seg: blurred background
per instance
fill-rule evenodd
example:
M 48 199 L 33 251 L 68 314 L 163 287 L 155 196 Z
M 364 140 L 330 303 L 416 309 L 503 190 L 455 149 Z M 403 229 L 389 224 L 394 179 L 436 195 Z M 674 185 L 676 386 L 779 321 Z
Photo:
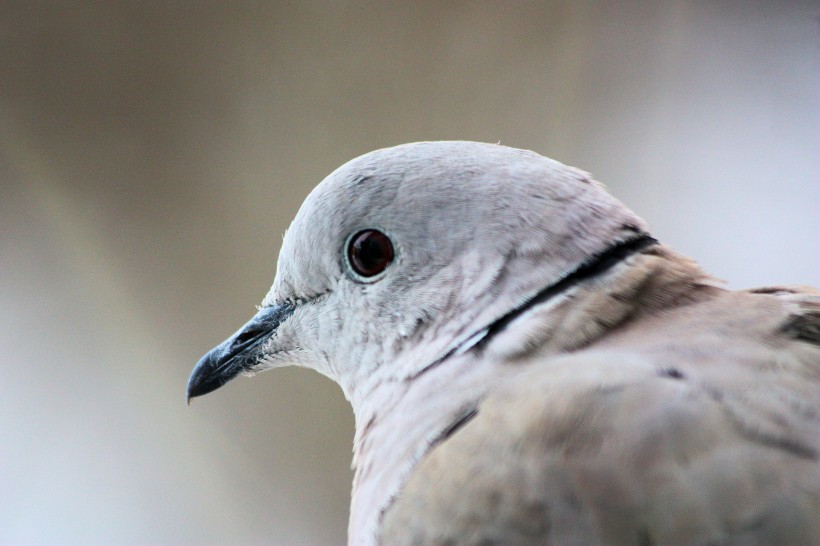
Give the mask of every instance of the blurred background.
M 536 2 L 38 2 L 2 0 L 0 9 L 0 544 L 341 544 L 345 541 L 353 427 L 351 411 L 336 385 L 312 372 L 290 368 L 236 381 L 188 407 L 184 396 L 187 377 L 197 359 L 251 317 L 273 279 L 281 235 L 310 189 L 339 164 L 373 149 L 415 140 L 470 139 L 528 148 L 588 171 L 652 224 L 656 235 L 738 288 L 769 284 L 820 284 L 820 162 L 817 131 L 820 120 L 820 56 L 817 2 L 552 1 Z

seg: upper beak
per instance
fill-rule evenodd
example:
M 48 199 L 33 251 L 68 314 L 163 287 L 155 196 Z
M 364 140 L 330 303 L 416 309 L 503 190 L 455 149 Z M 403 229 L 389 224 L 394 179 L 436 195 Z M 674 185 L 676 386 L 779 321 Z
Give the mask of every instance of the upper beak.
M 188 403 L 192 398 L 206 394 L 219 388 L 242 372 L 251 370 L 255 364 L 264 358 L 263 347 L 281 323 L 293 313 L 294 307 L 290 303 L 261 309 L 254 317 L 232 336 L 203 356 L 194 368 L 188 381 L 187 392 Z

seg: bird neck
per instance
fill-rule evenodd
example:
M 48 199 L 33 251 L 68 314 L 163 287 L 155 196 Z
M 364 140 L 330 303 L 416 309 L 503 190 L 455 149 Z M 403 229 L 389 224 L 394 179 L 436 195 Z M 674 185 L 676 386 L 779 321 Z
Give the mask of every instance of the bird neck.
M 448 360 L 447 366 L 438 367 L 410 382 L 401 380 L 386 381 L 371 389 L 368 398 L 353 404 L 356 426 L 356 435 L 354 443 L 354 476 L 349 531 L 349 543 L 359 545 L 376 544 L 378 527 L 382 514 L 396 496 L 415 465 L 447 430 L 470 413 L 484 396 L 490 385 L 504 373 L 493 362 L 479 360 L 473 355 L 465 354 Z
M 693 262 L 659 244 L 626 259 L 603 272 L 536 304 L 513 318 L 491 336 L 477 336 L 477 340 L 486 339 L 449 354 L 439 365 L 423 367 L 421 373 L 400 376 L 398 370 L 417 369 L 424 347 L 409 350 L 369 377 L 350 398 L 356 421 L 356 435 L 354 445 L 354 477 L 349 528 L 351 544 L 376 544 L 380 519 L 400 491 L 413 468 L 432 447 L 475 410 L 491 388 L 520 371 L 521 367 L 510 364 L 536 352 L 544 358 L 580 349 L 644 316 L 673 306 L 686 304 L 686 299 L 705 291 L 691 288 L 699 286 L 712 290 L 715 283 Z M 542 362 L 542 358 L 528 360 Z

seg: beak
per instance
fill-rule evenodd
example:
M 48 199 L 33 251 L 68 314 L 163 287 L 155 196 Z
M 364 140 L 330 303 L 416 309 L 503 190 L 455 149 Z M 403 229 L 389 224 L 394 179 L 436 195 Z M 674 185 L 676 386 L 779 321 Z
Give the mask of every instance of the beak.
M 266 356 L 263 350 L 265 344 L 275 332 L 279 325 L 287 319 L 294 311 L 294 306 L 289 303 L 261 309 L 254 317 L 232 336 L 203 356 L 194 368 L 189 379 L 187 389 L 188 404 L 191 398 L 204 395 L 219 388 L 241 373 L 249 371 Z

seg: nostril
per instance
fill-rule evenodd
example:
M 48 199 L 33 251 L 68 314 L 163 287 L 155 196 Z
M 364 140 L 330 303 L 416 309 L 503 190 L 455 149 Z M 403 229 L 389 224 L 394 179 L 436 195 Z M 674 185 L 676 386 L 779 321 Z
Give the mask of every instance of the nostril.
M 261 330 L 251 329 L 252 330 L 247 330 L 241 333 L 234 339 L 232 344 L 232 348 L 237 348 L 246 345 L 252 341 L 259 337 L 262 332 Z

